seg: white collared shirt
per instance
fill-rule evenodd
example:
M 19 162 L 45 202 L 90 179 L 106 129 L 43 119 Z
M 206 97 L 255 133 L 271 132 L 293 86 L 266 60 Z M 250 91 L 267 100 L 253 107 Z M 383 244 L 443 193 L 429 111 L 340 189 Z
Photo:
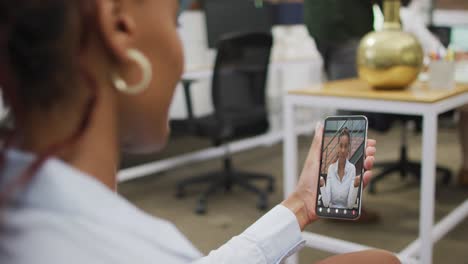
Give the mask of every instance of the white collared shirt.
M 26 189 L 14 195 L 7 207 L 2 209 L 0 225 L 0 263 L 19 264 L 43 263 L 48 264 L 138 263 L 160 263 L 164 264 L 193 263 L 279 263 L 286 257 L 298 251 L 304 244 L 296 217 L 290 210 L 279 204 L 245 231 L 205 257 L 169 222 L 146 214 L 93 178 L 57 159 L 49 159 L 40 170 Z M 4 169 L 0 176 L 0 190 L 6 187 L 6 183 L 21 174 L 34 157 L 17 151 L 9 151 Z
M 354 182 L 356 175 L 356 169 L 354 165 L 350 162 L 346 160 L 343 179 L 341 181 L 338 172 L 338 161 L 337 161 L 329 166 L 327 176 L 326 185 L 320 188 L 322 200 L 325 207 L 340 208 L 347 208 L 352 209 L 355 205 L 359 188 L 354 186 Z

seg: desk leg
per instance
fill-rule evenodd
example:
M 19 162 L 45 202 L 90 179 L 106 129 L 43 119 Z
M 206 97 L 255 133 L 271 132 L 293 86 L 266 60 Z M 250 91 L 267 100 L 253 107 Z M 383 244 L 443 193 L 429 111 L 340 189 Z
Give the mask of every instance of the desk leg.
M 297 183 L 297 162 L 298 156 L 297 141 L 297 137 L 295 133 L 294 110 L 294 106 L 289 98 L 286 95 L 284 102 L 284 114 L 283 118 L 284 122 L 284 155 L 283 159 L 284 179 L 284 198 L 287 198 L 294 190 Z
M 420 255 L 420 263 L 428 264 L 432 264 L 432 252 L 433 246 L 432 231 L 434 220 L 435 185 L 436 158 L 437 146 L 437 113 L 428 113 L 424 115 L 422 132 L 423 134 L 422 157 L 421 186 L 422 186 L 420 196 L 420 216 L 419 237 L 421 242 Z
M 284 126 L 283 131 L 284 131 L 283 154 L 283 173 L 284 197 L 287 198 L 294 190 L 297 183 L 297 158 L 298 154 L 297 145 L 297 138 L 295 133 L 294 110 L 294 106 L 289 97 L 285 95 L 283 103 L 283 122 Z M 298 258 L 297 254 L 296 254 L 288 258 L 286 262 L 288 264 L 298 264 Z

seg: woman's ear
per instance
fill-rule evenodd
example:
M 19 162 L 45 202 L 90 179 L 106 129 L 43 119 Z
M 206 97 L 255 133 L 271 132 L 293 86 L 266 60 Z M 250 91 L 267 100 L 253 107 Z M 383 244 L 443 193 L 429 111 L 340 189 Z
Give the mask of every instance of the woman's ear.
M 110 55 L 116 59 L 118 63 L 123 62 L 128 60 L 128 51 L 131 47 L 135 29 L 135 23 L 132 16 L 125 10 L 128 8 L 128 4 L 126 0 L 97 0 L 96 3 L 97 13 L 96 11 L 97 19 L 97 24 L 100 28 L 102 40 L 107 49 L 111 53 Z

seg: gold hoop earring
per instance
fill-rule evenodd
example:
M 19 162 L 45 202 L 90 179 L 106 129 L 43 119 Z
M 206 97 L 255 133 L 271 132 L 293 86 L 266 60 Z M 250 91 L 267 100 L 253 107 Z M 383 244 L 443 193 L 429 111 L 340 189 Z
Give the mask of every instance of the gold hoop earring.
M 137 94 L 142 92 L 148 88 L 152 78 L 152 66 L 150 62 L 147 58 L 143 53 L 136 49 L 128 49 L 128 56 L 133 60 L 141 67 L 142 71 L 142 78 L 140 82 L 134 85 L 128 85 L 125 80 L 122 79 L 118 74 L 114 73 L 112 76 L 112 80 L 114 85 L 116 89 L 122 92 L 129 94 Z

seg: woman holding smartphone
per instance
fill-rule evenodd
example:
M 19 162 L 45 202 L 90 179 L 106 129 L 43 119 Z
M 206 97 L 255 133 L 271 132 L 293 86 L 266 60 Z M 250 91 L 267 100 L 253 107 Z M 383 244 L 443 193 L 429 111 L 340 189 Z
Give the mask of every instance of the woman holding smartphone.
M 323 205 L 326 207 L 341 208 L 345 209 L 346 208 L 351 209 L 355 207 L 355 205 L 359 189 L 360 179 L 360 175 L 356 176 L 356 167 L 348 159 L 351 149 L 351 136 L 347 128 L 345 128 L 339 133 L 338 140 L 338 144 L 336 148 L 336 162 L 332 163 L 328 168 L 327 179 L 326 183 L 322 176 L 320 182 L 320 190 L 322 197 Z
M 317 219 L 314 202 L 316 195 L 322 128 L 318 128 L 296 191 L 246 230 L 207 256 L 203 256 L 171 223 L 146 214 L 118 195 L 116 170 L 119 166 L 120 149 L 136 152 L 158 151 L 165 145 L 168 133 L 168 112 L 175 87 L 181 76 L 183 65 L 181 45 L 176 31 L 178 8 L 177 0 L 0 0 L 0 86 L 14 118 L 14 125 L 4 142 L 0 158 L 0 263 L 43 263 L 52 264 L 75 263 L 83 264 L 102 263 L 279 263 L 287 256 L 298 251 L 304 243 L 300 231 Z M 374 250 L 333 257 L 323 263 L 398 263 L 396 257 L 387 252 Z M 370 170 L 374 162 L 375 141 L 368 142 L 366 168 Z M 370 179 L 372 173 L 368 170 L 364 176 L 365 183 Z

